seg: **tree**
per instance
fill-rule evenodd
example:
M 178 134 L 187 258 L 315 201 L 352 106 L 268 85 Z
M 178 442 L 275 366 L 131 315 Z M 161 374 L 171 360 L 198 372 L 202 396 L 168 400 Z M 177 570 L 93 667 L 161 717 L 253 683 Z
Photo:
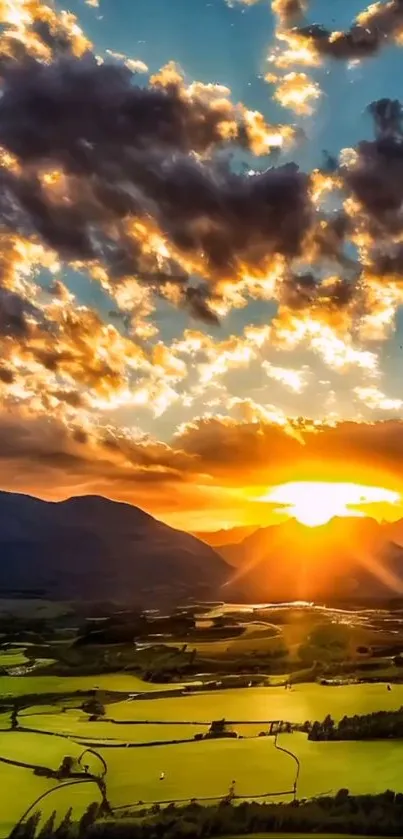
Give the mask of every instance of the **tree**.
M 41 818 L 41 811 L 36 811 L 24 822 L 19 822 L 13 829 L 8 839 L 35 839 L 36 832 Z
M 58 771 L 59 777 L 62 778 L 68 778 L 71 774 L 73 769 L 74 763 L 74 759 L 71 755 L 66 755 L 63 759 Z
M 337 807 L 343 804 L 344 804 L 348 801 L 349 795 L 349 790 L 346 788 L 340 788 L 336 794 L 334 801 Z
M 79 824 L 78 834 L 80 838 L 85 835 L 89 827 L 95 822 L 98 815 L 99 809 L 99 804 L 96 802 L 91 803 L 81 818 Z
M 105 708 L 103 704 L 95 697 L 91 697 L 83 702 L 81 707 L 83 711 L 95 718 L 105 715 Z
M 54 810 L 49 817 L 44 823 L 40 830 L 38 835 L 38 839 L 52 839 L 55 832 L 56 810 Z
M 72 824 L 72 807 L 70 807 L 63 818 L 59 825 L 54 832 L 54 837 L 57 837 L 57 839 L 68 839 L 71 830 Z

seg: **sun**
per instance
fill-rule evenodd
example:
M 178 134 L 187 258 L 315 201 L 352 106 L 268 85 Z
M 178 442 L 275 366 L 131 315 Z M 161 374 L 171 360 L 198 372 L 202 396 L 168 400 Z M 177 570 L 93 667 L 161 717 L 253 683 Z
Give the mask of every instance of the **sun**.
M 400 499 L 399 493 L 379 487 L 370 487 L 352 483 L 312 482 L 304 481 L 287 483 L 274 487 L 264 496 L 258 500 L 280 504 L 277 512 L 286 513 L 308 527 L 317 527 L 325 524 L 335 517 L 362 517 L 366 513 L 359 509 L 360 505 L 383 502 L 389 504 L 396 504 Z

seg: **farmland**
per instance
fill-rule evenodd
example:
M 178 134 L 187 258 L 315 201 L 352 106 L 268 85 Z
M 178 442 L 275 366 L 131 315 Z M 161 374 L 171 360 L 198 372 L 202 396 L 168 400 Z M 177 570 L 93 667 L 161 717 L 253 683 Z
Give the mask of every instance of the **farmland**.
M 93 722 L 79 709 L 62 710 L 63 705 L 30 707 L 20 713 L 19 722 L 23 730 L 0 731 L 0 754 L 3 759 L 57 769 L 66 754 L 78 759 L 86 745 L 91 745 L 106 760 L 108 799 L 113 809 L 143 801 L 201 798 L 206 800 L 226 795 L 232 781 L 236 781 L 236 794 L 252 798 L 278 792 L 281 799 L 290 800 L 296 765 L 288 755 L 275 749 L 273 738 L 257 737 L 259 726 L 235 726 L 245 739 L 225 739 L 136 747 L 142 742 L 191 739 L 206 728 L 179 722 L 193 719 L 208 723 L 222 715 L 229 719 L 262 720 L 280 717 L 301 723 L 307 718 L 320 718 L 329 711 L 337 719 L 347 707 L 352 714 L 368 709 L 395 708 L 403 704 L 403 686 L 395 685 L 389 693 L 383 684 L 327 687 L 308 683 L 286 691 L 282 688 L 256 688 L 204 693 L 187 696 L 112 702 L 106 707 L 107 717 L 124 724 L 98 720 Z M 280 736 L 279 744 L 295 753 L 301 764 L 298 794 L 305 798 L 347 787 L 354 793 L 376 793 L 388 788 L 403 792 L 401 769 L 403 757 L 403 741 L 385 742 L 312 743 L 301 733 Z M 28 768 L 0 763 L 1 778 L 19 792 L 2 806 L 1 834 L 5 836 L 10 825 L 39 794 L 57 786 L 53 781 L 36 776 Z M 99 795 L 94 785 L 78 784 L 75 789 L 54 791 L 42 805 L 45 817 L 55 806 L 61 814 L 74 802 L 77 814 Z M 65 690 L 76 687 L 76 680 L 63 679 Z M 96 758 L 89 759 L 89 771 L 96 771 Z M 8 717 L 4 713 L 2 723 L 6 727 Z M 374 773 L 373 766 L 376 759 L 378 770 Z
M 201 621 L 208 629 L 195 627 L 188 613 L 146 620 L 131 616 L 88 622 L 77 630 L 70 627 L 72 616 L 35 620 L 35 632 L 15 627 L 0 651 L 0 783 L 12 790 L 1 808 L 0 836 L 5 836 L 38 796 L 43 819 L 55 809 L 61 818 L 72 804 L 74 816 L 79 816 L 92 800 L 102 801 L 100 781 L 106 762 L 105 789 L 110 808 L 117 812 L 143 803 L 198 800 L 206 803 L 225 797 L 230 789 L 241 799 L 292 800 L 298 760 L 300 766 L 296 793 L 303 798 L 332 793 L 345 786 L 354 794 L 403 791 L 401 772 L 403 741 L 311 742 L 301 730 L 267 737 L 270 720 L 282 720 L 297 726 L 308 720 L 323 720 L 329 713 L 336 721 L 345 716 L 397 710 L 403 706 L 403 670 L 399 668 L 400 614 L 386 620 L 378 613 L 351 613 L 350 623 L 333 612 L 294 608 L 275 610 L 267 621 L 242 612 L 227 623 L 227 610 L 218 608 L 218 626 L 211 617 Z M 225 719 L 232 736 L 204 739 L 213 721 Z M 378 680 L 358 682 L 363 658 Z M 320 651 L 325 663 L 311 665 L 310 650 Z M 70 765 L 68 779 L 60 771 L 67 758 Z M 133 645 L 134 626 L 141 639 Z M 96 705 L 94 712 L 86 709 L 89 702 Z M 384 682 L 384 671 L 394 677 Z

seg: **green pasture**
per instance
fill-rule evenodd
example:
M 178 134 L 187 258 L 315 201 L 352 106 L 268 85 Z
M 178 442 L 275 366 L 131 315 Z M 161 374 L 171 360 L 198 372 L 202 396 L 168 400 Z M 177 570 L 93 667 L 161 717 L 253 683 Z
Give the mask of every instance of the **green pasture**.
M 145 801 L 198 798 L 212 799 L 217 796 L 224 796 L 228 791 L 232 781 L 236 780 L 236 793 L 252 797 L 269 792 L 283 792 L 292 787 L 295 770 L 290 758 L 274 749 L 273 739 L 267 738 L 248 740 L 212 740 L 187 744 L 170 745 L 137 749 L 99 749 L 108 764 L 108 794 L 114 807 L 141 800 Z M 164 780 L 160 780 L 161 771 L 165 773 Z
M 0 731 L 0 764 L 1 758 L 57 770 L 65 756 L 69 755 L 77 759 L 82 754 L 84 747 L 70 739 L 38 733 L 34 733 L 22 731 Z M 99 765 L 99 761 L 94 759 L 95 772 Z M 91 764 L 91 755 L 87 763 Z
M 35 709 L 28 709 L 34 712 L 20 715 L 19 720 L 22 725 L 45 732 L 51 732 L 69 735 L 81 740 L 94 740 L 99 741 L 112 739 L 127 742 L 133 742 L 168 741 L 193 738 L 197 733 L 206 733 L 208 727 L 189 725 L 159 725 L 155 724 L 117 725 L 104 721 L 90 722 L 87 714 L 74 708 L 63 713 L 57 712 L 49 713 L 42 711 L 35 713 Z
M 30 806 L 33 801 L 47 791 L 53 791 L 37 806 L 41 809 L 42 821 L 45 821 L 55 809 L 60 821 L 71 806 L 73 819 L 79 819 L 90 803 L 101 800 L 97 786 L 90 782 L 64 788 L 53 780 L 36 776 L 29 770 L 6 765 L 0 763 L 0 787 L 2 791 L 0 813 L 0 837 L 7 837 L 17 822 Z
M 236 780 L 236 793 L 250 798 L 268 793 L 283 793 L 292 788 L 296 769 L 294 762 L 289 756 L 276 750 L 272 738 L 258 738 L 251 740 L 218 740 L 134 750 L 126 749 L 99 749 L 108 763 L 108 793 L 113 806 L 120 806 L 131 802 L 188 798 L 210 798 L 226 794 L 232 781 Z M 281 736 L 280 745 L 295 752 L 302 764 L 298 792 L 299 798 L 335 792 L 345 786 L 353 793 L 378 793 L 387 789 L 403 791 L 403 777 L 401 771 L 403 756 L 403 742 L 363 742 L 311 743 L 303 734 Z M 160 780 L 161 771 L 165 773 L 164 780 Z M 282 795 L 283 800 L 289 800 L 290 796 Z
M 97 686 L 102 690 L 136 693 L 162 689 L 160 685 L 145 682 L 133 675 L 122 673 L 116 674 L 109 674 L 77 676 L 33 675 L 29 676 L 0 676 L 0 699 L 9 696 L 23 696 L 27 694 L 58 693 L 62 694 L 77 691 L 88 691 Z
M 401 770 L 403 758 L 403 740 L 318 742 L 309 741 L 301 732 L 290 735 L 280 735 L 279 744 L 293 751 L 300 760 L 301 768 L 298 789 L 298 797 L 309 797 L 323 793 L 336 793 L 338 789 L 345 787 L 353 794 L 376 794 L 388 789 L 398 792 L 403 791 L 403 776 Z
M 36 798 L 49 790 L 54 790 L 39 806 L 45 820 L 55 808 L 61 819 L 69 807 L 73 806 L 73 815 L 79 818 L 91 801 L 99 801 L 100 795 L 97 787 L 92 781 L 62 789 L 62 783 L 35 775 L 31 769 L 4 763 L 1 759 L 27 763 L 53 769 L 57 769 L 65 756 L 70 755 L 77 759 L 83 751 L 84 747 L 72 741 L 53 736 L 14 731 L 8 732 L 0 731 L 0 788 L 2 791 L 0 813 L 0 836 L 7 836 L 14 825 Z M 100 763 L 94 756 L 86 755 L 86 762 L 91 770 L 96 770 Z
M 400 708 L 403 704 L 403 685 L 393 685 L 389 692 L 385 683 L 381 683 L 324 687 L 315 683 L 294 685 L 290 691 L 280 687 L 249 688 L 209 691 L 180 696 L 129 702 L 125 701 L 112 704 L 107 707 L 107 716 L 119 720 L 164 720 L 198 722 L 208 722 L 222 717 L 234 720 L 259 720 L 280 719 L 296 722 L 303 722 L 307 720 L 321 720 L 328 714 L 339 720 L 343 715 L 363 714 L 383 710 L 392 710 Z
M 200 798 L 210 799 L 225 795 L 234 780 L 237 794 L 252 798 L 267 793 L 283 793 L 292 788 L 295 775 L 295 764 L 289 756 L 276 750 L 272 738 L 259 738 L 251 740 L 221 740 L 136 749 L 118 748 L 98 748 L 108 763 L 108 797 L 114 808 L 142 801 Z M 380 792 L 388 788 L 398 791 L 403 789 L 401 769 L 403 757 L 403 742 L 365 742 L 311 743 L 303 734 L 281 735 L 280 745 L 292 750 L 300 758 L 301 768 L 298 795 L 304 797 L 335 792 L 343 786 L 355 794 Z M 62 738 L 13 732 L 0 735 L 0 752 L 7 759 L 25 760 L 56 767 L 65 754 L 77 755 L 81 747 L 71 741 L 60 742 Z M 0 763 L 0 783 L 11 792 L 2 801 L 0 830 L 3 835 L 38 794 L 56 786 L 54 782 L 34 776 L 31 771 Z M 97 799 L 98 793 L 93 785 L 84 785 L 51 793 L 43 809 L 45 817 L 55 807 L 61 817 L 71 803 L 79 813 L 92 800 Z M 289 800 L 289 795 L 281 795 L 282 800 Z M 165 779 L 159 780 L 163 771 Z
M 14 646 L 9 649 L 0 651 L 0 667 L 11 667 L 20 666 L 28 663 L 28 659 L 25 654 L 25 650 L 23 647 L 19 648 Z
M 88 715 L 72 707 L 62 713 L 63 691 L 88 690 L 96 684 L 102 689 L 134 691 L 152 687 L 129 675 L 105 675 L 97 678 L 21 677 L 7 680 L 28 683 L 29 694 L 33 692 L 33 684 L 39 682 L 43 692 L 60 692 L 60 705 L 39 705 L 24 710 L 20 716 L 20 723 L 39 732 L 4 731 L 9 721 L 9 713 L 0 716 L 0 785 L 8 794 L 1 797 L 0 836 L 5 836 L 30 803 L 42 792 L 55 789 L 42 806 L 45 818 L 55 808 L 61 818 L 72 803 L 77 817 L 92 800 L 98 800 L 99 792 L 92 782 L 63 790 L 55 781 L 35 776 L 31 770 L 6 764 L 1 758 L 57 769 L 66 754 L 78 758 L 84 749 L 83 741 L 91 742 L 108 763 L 107 790 L 111 806 L 118 807 L 142 801 L 198 798 L 207 800 L 227 794 L 232 780 L 236 781 L 236 793 L 251 798 L 269 793 L 283 793 L 292 788 L 296 767 L 292 757 L 275 749 L 273 737 L 247 739 L 248 734 L 257 734 L 262 726 L 234 726 L 245 739 L 221 739 L 127 749 L 126 744 L 187 738 L 207 729 L 194 724 L 223 717 L 235 720 L 256 720 L 283 719 L 302 722 L 308 719 L 323 719 L 329 712 L 336 720 L 342 716 L 398 708 L 403 705 L 403 685 L 393 685 L 389 692 L 384 684 L 368 684 L 326 688 L 316 684 L 296 685 L 291 691 L 278 687 L 214 691 L 182 696 L 119 702 L 107 706 L 107 716 L 119 720 L 142 720 L 140 724 L 115 725 L 110 722 L 89 722 Z M 300 760 L 299 797 L 310 797 L 348 787 L 353 794 L 382 792 L 387 788 L 403 792 L 403 740 L 342 742 L 310 742 L 304 734 L 280 735 L 279 744 L 293 751 Z M 90 770 L 96 771 L 95 758 L 87 757 Z M 172 724 L 157 725 L 164 720 Z

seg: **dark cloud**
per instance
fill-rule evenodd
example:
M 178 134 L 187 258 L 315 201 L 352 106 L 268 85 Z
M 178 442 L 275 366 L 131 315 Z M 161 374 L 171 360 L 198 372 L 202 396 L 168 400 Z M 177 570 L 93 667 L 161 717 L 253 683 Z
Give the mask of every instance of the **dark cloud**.
M 361 205 L 369 220 L 374 238 L 378 235 L 398 233 L 402 229 L 401 208 L 403 197 L 403 137 L 401 133 L 401 105 L 395 101 L 384 99 L 370 104 L 369 110 L 374 120 L 377 136 L 374 141 L 362 141 L 357 148 L 357 159 L 353 166 L 341 169 L 345 186 L 350 189 Z
M 317 308 L 322 307 L 326 309 L 342 309 L 350 304 L 357 292 L 356 283 L 347 279 L 337 277 L 326 281 L 322 281 L 309 272 L 301 275 L 288 275 L 279 285 L 279 300 L 281 304 L 294 311 Z
M 19 339 L 27 337 L 30 331 L 28 317 L 40 314 L 35 307 L 16 293 L 0 288 L 0 337 L 9 337 Z
M 374 101 L 370 104 L 367 109 L 374 122 L 377 140 L 385 138 L 389 136 L 394 137 L 401 137 L 402 133 L 402 128 L 403 110 L 401 104 L 398 100 L 393 100 L 386 98 Z
M 175 439 L 176 446 L 199 461 L 199 471 L 213 475 L 214 479 L 232 485 L 241 486 L 247 481 L 265 484 L 297 479 L 312 480 L 318 479 L 329 480 L 340 472 L 343 480 L 366 483 L 362 475 L 372 478 L 382 472 L 399 483 L 403 461 L 403 422 L 399 420 L 369 423 L 341 421 L 336 425 L 314 425 L 308 420 L 290 420 L 288 426 L 284 427 L 262 422 L 238 423 L 223 418 L 199 419 L 186 427 Z
M 403 245 L 393 245 L 388 252 L 377 251 L 371 254 L 371 269 L 376 275 L 381 276 L 394 275 L 403 276 Z
M 400 486 L 403 463 L 403 422 L 398 420 L 368 424 L 346 421 L 333 426 L 313 424 L 307 420 L 294 420 L 284 427 L 263 422 L 236 422 L 227 418 L 198 419 L 183 428 L 167 445 L 145 438 L 137 440 L 123 435 L 113 436 L 109 430 L 96 429 L 66 428 L 59 420 L 43 417 L 32 417 L 15 412 L 0 416 L 0 458 L 3 486 L 13 485 L 21 491 L 28 491 L 34 482 L 38 492 L 63 494 L 63 488 L 85 487 L 87 492 L 95 490 L 116 497 L 129 497 L 140 504 L 143 490 L 148 500 L 153 504 L 153 493 L 169 507 L 173 487 L 185 487 L 189 500 L 199 487 L 244 487 L 246 482 L 260 486 L 288 480 L 328 480 L 342 474 L 342 480 L 360 482 L 388 479 L 391 484 Z M 147 496 L 146 486 L 154 487 Z
M 222 124 L 228 121 L 228 109 L 211 106 L 201 98 L 183 98 L 179 85 L 140 87 L 134 84 L 134 74 L 125 66 L 110 61 L 100 64 L 90 52 L 80 58 L 71 55 L 54 59 L 49 65 L 28 56 L 18 64 L 10 63 L 3 72 L 4 91 L 0 106 L 1 122 L 0 137 L 2 143 L 25 162 L 53 160 L 79 175 L 119 164 L 122 151 L 125 156 L 133 149 L 146 149 L 149 145 L 186 152 L 194 151 L 203 153 L 223 142 Z
M 342 60 L 360 59 L 372 56 L 403 30 L 403 5 L 402 0 L 390 0 L 385 3 L 374 3 L 363 13 L 359 16 L 358 21 L 352 25 L 350 29 L 344 32 L 333 32 L 320 25 L 316 24 L 299 28 L 295 31 L 304 37 L 309 38 L 317 53 L 322 56 Z
M 228 143 L 252 150 L 266 132 L 270 151 L 270 131 L 260 116 L 232 104 L 223 93 L 198 83 L 187 88 L 176 68 L 170 65 L 143 88 L 135 84 L 134 74 L 125 65 L 110 61 L 102 63 L 89 51 L 73 49 L 70 32 L 51 15 L 46 17 L 41 6 L 31 32 L 53 52 L 46 62 L 22 47 L 3 57 L 0 109 L 0 145 L 17 158 L 19 167 L 0 171 L 0 219 L 9 230 L 27 236 L 37 235 L 66 262 L 101 263 L 113 283 L 133 274 L 153 287 L 173 282 L 183 288 L 182 301 L 193 313 L 212 323 L 215 318 L 208 306 L 207 293 L 186 287 L 192 268 L 211 281 L 218 275 L 236 279 L 241 265 L 262 266 L 276 251 L 290 257 L 299 253 L 310 219 L 309 179 L 292 164 L 251 176 L 232 172 L 231 163 L 210 156 Z M 133 221 L 151 221 L 165 239 L 171 254 L 163 256 L 144 246 L 143 238 L 133 228 Z M 43 180 L 43 171 L 52 169 L 61 170 L 63 179 L 59 190 Z M 274 147 L 278 142 L 278 129 L 274 127 Z
M 203 320 L 206 324 L 219 325 L 219 320 L 216 314 L 209 307 L 208 295 L 205 288 L 200 286 L 198 287 L 187 287 L 185 297 L 187 307 L 192 315 L 197 319 Z

